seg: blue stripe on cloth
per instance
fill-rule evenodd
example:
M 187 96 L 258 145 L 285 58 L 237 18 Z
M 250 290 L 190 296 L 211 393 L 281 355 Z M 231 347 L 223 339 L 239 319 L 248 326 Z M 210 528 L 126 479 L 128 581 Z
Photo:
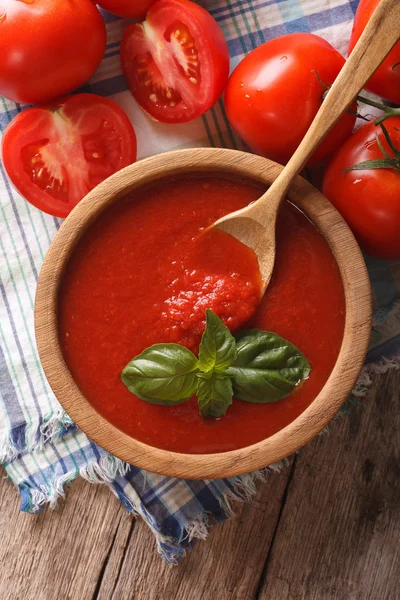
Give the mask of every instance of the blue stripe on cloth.
M 56 457 L 58 462 L 56 463 L 61 466 L 63 473 L 64 474 L 68 473 L 71 469 L 71 465 L 67 463 L 61 455 L 57 447 L 57 445 L 52 442 L 49 442 L 49 446 L 53 451 Z
M 114 489 L 116 493 L 118 498 L 128 512 L 129 513 L 131 513 L 133 509 L 131 503 L 126 495 L 124 489 L 116 479 L 114 479 L 111 484 Z
M 100 11 L 106 24 L 115 23 L 113 22 L 120 21 L 125 21 L 127 26 L 133 22 L 135 22 L 131 19 L 122 19 L 118 16 L 114 15 L 106 10 L 100 8 Z
M 360 0 L 350 0 L 349 5 L 351 7 L 353 14 L 355 14 L 357 10 Z
M 203 485 L 196 493 L 196 498 L 202 505 L 207 507 L 207 511 L 212 514 L 213 518 L 219 522 L 221 522 L 226 519 L 226 513 L 222 508 L 219 499 L 208 485 Z
M 25 357 L 17 332 L 13 316 L 10 307 L 4 284 L 0 278 L 0 293 L 3 299 L 7 314 L 8 319 L 10 324 L 18 351 L 21 365 L 22 366 L 28 382 L 30 391 L 39 417 L 39 423 L 42 423 L 42 410 L 35 389 L 27 363 Z
M 31 473 L 23 462 L 19 462 L 18 465 L 24 471 L 26 475 L 26 479 L 23 484 L 19 484 L 20 489 L 22 486 L 26 490 L 31 492 L 32 490 L 36 490 L 40 489 L 40 484 L 39 482 L 41 477 L 43 480 L 43 476 L 41 476 L 41 471 L 35 471 L 35 474 Z M 22 508 L 21 506 L 21 510 L 25 510 Z M 39 480 L 38 482 L 37 477 Z
M 243 55 L 243 48 L 245 46 L 246 52 L 250 52 L 253 48 L 251 41 L 251 36 L 245 34 L 236 39 L 228 40 L 228 46 L 230 54 L 232 58 L 234 57 Z M 283 23 L 262 31 L 265 40 L 267 41 L 276 37 L 279 37 L 288 33 L 287 27 Z
M 309 23 L 309 19 L 304 17 L 299 18 L 293 21 L 289 21 L 286 25 L 286 29 L 288 34 L 290 34 L 295 33 L 299 31 L 308 32 L 312 31 L 312 27 Z
M 38 278 L 38 274 L 29 244 L 27 239 L 25 230 L 23 226 L 15 200 L 11 188 L 10 184 L 1 161 L 0 162 L 0 171 L 4 186 L 7 192 L 8 197 L 11 204 L 21 237 L 23 241 L 24 245 L 29 261 L 32 272 L 36 281 Z
M 329 17 L 330 26 L 340 24 L 353 19 L 353 12 L 351 8 L 348 4 L 345 4 L 340 6 L 334 7 L 328 10 L 315 13 L 306 17 L 309 31 L 315 31 L 322 29 L 326 27 L 327 20 Z
M 209 13 L 213 16 L 215 20 L 226 21 L 226 19 L 233 16 L 237 16 L 243 13 L 243 2 L 240 1 L 236 2 L 231 2 L 224 4 L 221 6 L 216 5 L 215 8 L 209 7 Z M 258 2 L 256 9 L 258 13 L 262 9 L 264 9 L 275 4 L 275 0 L 268 0 L 264 2 Z M 288 0 L 283 0 L 286 2 Z
M 1 112 L 0 110 L 0 129 L 4 131 L 10 122 L 20 111 L 16 106 L 15 108 L 9 109 L 8 112 Z M 1 160 L 0 163 L 1 165 Z
M 158 499 L 159 493 L 162 489 L 163 492 L 169 491 L 170 488 L 164 489 L 168 482 L 170 482 L 170 486 L 176 485 L 176 480 L 167 478 L 168 477 L 163 477 L 158 483 L 153 485 L 147 492 L 142 495 L 142 500 L 146 505 L 150 505 L 153 502 Z
M 11 425 L 11 432 L 16 428 L 26 425 L 24 414 L 20 406 L 15 388 L 10 374 L 8 368 L 2 347 L 0 344 L 0 396 L 3 402 L 5 411 Z
M 124 78 L 123 75 L 117 75 L 105 80 L 100 81 L 90 84 L 90 91 L 93 93 L 104 96 L 108 96 L 125 91 L 129 88 L 128 87 Z
M 89 439 L 90 447 L 96 460 L 99 461 L 101 457 L 102 453 L 100 451 L 99 447 L 93 442 Z

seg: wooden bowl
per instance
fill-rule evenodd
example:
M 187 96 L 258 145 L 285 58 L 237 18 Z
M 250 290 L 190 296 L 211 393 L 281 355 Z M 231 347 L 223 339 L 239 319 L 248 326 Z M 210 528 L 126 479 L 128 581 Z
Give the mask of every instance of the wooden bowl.
M 59 342 L 57 313 L 59 288 L 65 266 L 77 242 L 94 219 L 107 207 L 129 192 L 164 177 L 181 174 L 208 173 L 245 177 L 266 185 L 271 183 L 282 169 L 280 165 L 257 156 L 232 150 L 205 148 L 178 151 L 152 157 L 136 163 L 113 175 L 90 192 L 77 206 L 68 217 L 53 240 L 40 273 L 35 302 L 35 330 L 40 359 L 47 378 L 56 396 L 68 414 L 88 436 L 111 453 L 136 466 L 168 476 L 198 479 L 206 479 L 232 476 L 253 471 L 271 464 L 293 453 L 317 435 L 335 415 L 355 384 L 366 354 L 371 328 L 371 296 L 369 278 L 361 252 L 351 232 L 339 214 L 322 194 L 299 176 L 288 196 L 314 223 L 327 240 L 336 258 L 341 274 L 345 293 L 346 313 L 344 337 L 336 364 L 326 384 L 310 406 L 297 418 L 286 427 L 265 440 L 239 450 L 210 454 L 181 454 L 152 447 L 134 439 L 113 426 L 92 407 L 79 390 L 64 360 Z

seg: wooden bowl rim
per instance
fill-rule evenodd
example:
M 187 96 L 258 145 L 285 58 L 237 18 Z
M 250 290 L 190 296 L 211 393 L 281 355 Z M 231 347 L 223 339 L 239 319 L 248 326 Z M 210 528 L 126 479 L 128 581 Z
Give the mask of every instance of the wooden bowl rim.
M 338 263 L 344 287 L 346 306 L 345 330 L 341 348 L 336 364 L 326 384 L 310 406 L 285 428 L 258 443 L 233 451 L 209 454 L 182 454 L 156 448 L 143 443 L 122 432 L 94 410 L 79 390 L 64 360 L 58 338 L 57 307 L 59 287 L 63 270 L 76 243 L 89 225 L 104 209 L 132 190 L 162 178 L 180 174 L 213 173 L 243 177 L 266 184 L 271 183 L 283 167 L 261 157 L 233 150 L 210 148 L 180 150 L 147 158 L 131 165 L 113 175 L 95 188 L 78 204 L 65 221 L 51 243 L 40 273 L 35 300 L 35 332 L 40 359 L 51 388 L 67 413 L 88 436 L 112 454 L 135 466 L 167 476 L 194 479 L 209 479 L 235 476 L 268 466 L 295 452 L 319 433 L 335 415 L 355 384 L 367 351 L 371 328 L 371 294 L 369 278 L 361 252 L 350 230 L 340 215 L 323 195 L 310 184 L 299 176 L 287 195 L 316 225 L 330 245 Z

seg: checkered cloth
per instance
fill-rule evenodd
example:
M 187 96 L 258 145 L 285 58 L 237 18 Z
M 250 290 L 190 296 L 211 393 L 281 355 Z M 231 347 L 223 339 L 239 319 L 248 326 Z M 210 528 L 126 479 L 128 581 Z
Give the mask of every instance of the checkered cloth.
M 206 537 L 208 517 L 220 522 L 231 514 L 230 501 L 234 498 L 248 498 L 254 490 L 254 482 L 260 473 L 216 481 L 188 481 L 162 477 L 122 463 L 95 444 L 75 426 L 61 408 L 51 391 L 41 368 L 35 345 L 33 315 L 35 288 L 44 255 L 62 221 L 41 212 L 23 200 L 11 186 L 0 162 L 1 236 L 0 365 L 0 458 L 10 479 L 17 485 L 21 495 L 21 510 L 34 513 L 50 502 L 51 506 L 63 492 L 64 485 L 80 475 L 93 482 L 106 482 L 128 511 L 141 515 L 154 532 L 159 550 L 167 561 L 175 562 L 190 545 L 193 537 Z M 357 0 L 256 0 L 242 1 L 204 0 L 203 4 L 220 24 L 228 41 L 232 68 L 252 49 L 267 40 L 290 32 L 305 31 L 320 34 L 345 55 Z M 119 42 L 127 21 L 104 13 L 108 34 L 107 50 L 99 70 L 83 90 L 110 97 L 124 109 L 133 122 L 138 138 L 139 159 L 159 152 L 186 147 L 223 146 L 243 149 L 243 145 L 229 127 L 221 101 L 205 115 L 191 123 L 173 126 L 153 122 L 143 114 L 126 88 L 119 63 Z M 396 354 L 400 347 L 400 319 L 399 314 L 400 264 L 372 260 L 368 263 L 375 296 L 375 322 L 368 362 L 355 393 L 362 394 L 368 386 L 372 372 L 398 365 Z M 23 107 L 1 98 L 0 103 L 0 126 L 2 130 Z

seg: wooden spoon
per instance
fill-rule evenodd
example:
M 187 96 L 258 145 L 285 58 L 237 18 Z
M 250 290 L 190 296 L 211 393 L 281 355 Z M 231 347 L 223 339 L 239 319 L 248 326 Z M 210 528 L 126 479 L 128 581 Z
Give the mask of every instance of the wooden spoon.
M 346 110 L 395 44 L 400 38 L 400 0 L 381 0 L 354 49 L 328 93 L 304 138 L 286 166 L 268 190 L 256 201 L 247 207 L 227 215 L 216 222 L 212 226 L 225 231 L 254 250 L 258 259 L 262 283 L 261 294 L 263 295 L 272 275 L 275 259 L 275 232 L 278 209 L 288 190 L 319 144 Z

